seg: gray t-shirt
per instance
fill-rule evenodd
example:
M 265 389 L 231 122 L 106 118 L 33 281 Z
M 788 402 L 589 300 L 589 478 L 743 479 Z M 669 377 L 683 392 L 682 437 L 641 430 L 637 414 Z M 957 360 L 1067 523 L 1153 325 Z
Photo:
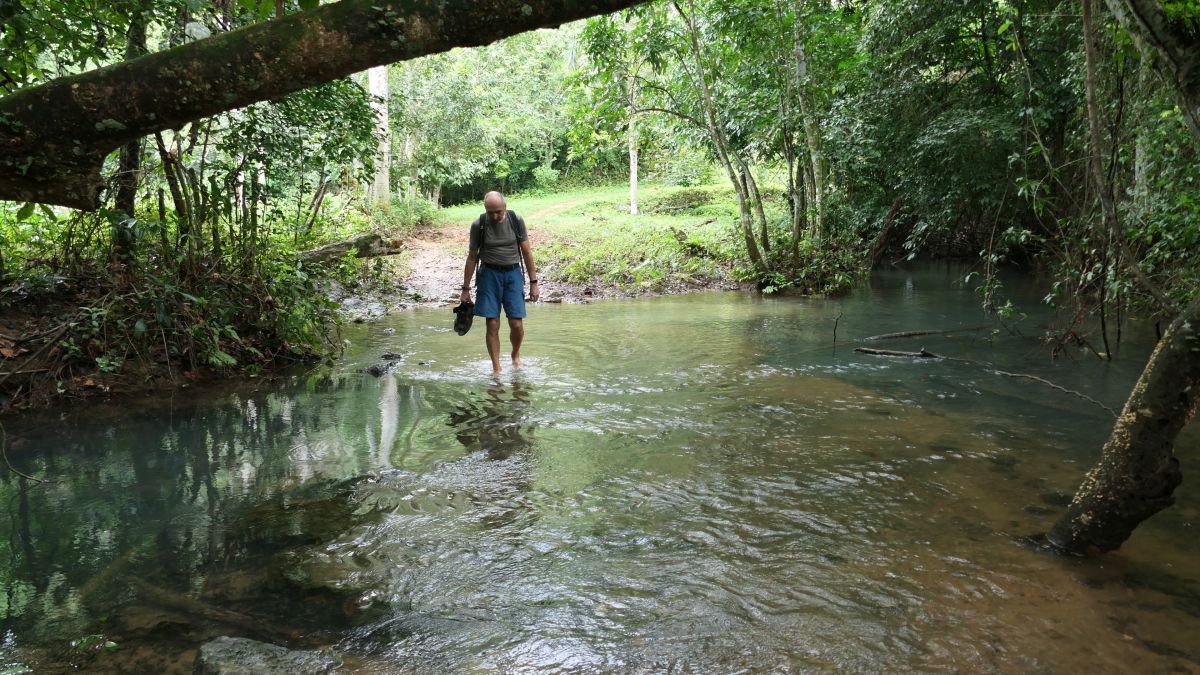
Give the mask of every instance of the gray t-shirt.
M 479 257 L 480 262 L 496 265 L 515 265 L 521 261 L 517 243 L 527 239 L 526 227 L 522 218 L 512 211 L 506 211 L 506 217 L 499 223 L 492 223 L 485 213 L 473 222 L 470 231 L 470 249 L 479 250 L 481 242 L 481 232 L 480 223 L 483 223 L 486 230 L 483 234 L 483 247 Z

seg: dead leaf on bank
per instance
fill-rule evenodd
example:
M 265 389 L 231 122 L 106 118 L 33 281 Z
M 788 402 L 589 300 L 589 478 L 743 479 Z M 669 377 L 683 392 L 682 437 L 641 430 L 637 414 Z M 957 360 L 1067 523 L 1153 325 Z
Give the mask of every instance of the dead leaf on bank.
M 87 389 L 96 389 L 106 393 L 110 392 L 111 388 L 108 386 L 97 382 L 92 378 L 84 378 L 80 384 L 81 387 Z
M 0 355 L 7 359 L 15 358 L 17 356 L 28 352 L 30 350 L 23 348 L 18 348 L 7 346 L 3 347 L 0 347 Z

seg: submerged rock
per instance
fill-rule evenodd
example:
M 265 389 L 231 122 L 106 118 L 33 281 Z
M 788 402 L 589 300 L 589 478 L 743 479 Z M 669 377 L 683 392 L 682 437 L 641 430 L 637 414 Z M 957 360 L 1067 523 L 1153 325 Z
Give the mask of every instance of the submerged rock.
M 223 636 L 206 643 L 200 647 L 194 665 L 194 674 L 199 675 L 217 675 L 306 674 L 327 673 L 341 665 L 341 659 L 332 654 L 316 651 L 295 651 L 276 645 L 243 638 Z

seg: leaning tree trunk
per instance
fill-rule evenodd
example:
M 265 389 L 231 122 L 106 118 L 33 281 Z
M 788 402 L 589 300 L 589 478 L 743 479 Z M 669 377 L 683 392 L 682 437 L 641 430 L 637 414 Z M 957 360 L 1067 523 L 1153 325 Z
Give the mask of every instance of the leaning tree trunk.
M 117 188 L 115 198 L 115 208 L 130 218 L 134 217 L 134 208 L 143 148 L 143 139 L 139 137 L 121 146 L 116 177 Z M 143 15 L 137 14 L 131 18 L 127 32 L 127 41 L 125 56 L 127 60 L 146 54 L 146 21 Z
M 629 74 L 629 102 L 628 107 L 629 113 L 627 138 L 629 165 L 629 187 L 630 215 L 638 215 L 638 166 L 639 162 L 637 117 L 638 97 L 638 89 L 637 70 L 636 68 Z
M 1062 549 L 1079 553 L 1091 547 L 1111 551 L 1127 539 L 1138 524 L 1172 503 L 1172 492 L 1182 479 L 1178 461 L 1172 454 L 1177 433 L 1194 417 L 1200 381 L 1200 297 L 1196 298 L 1177 316 L 1151 356 L 1103 450 L 1100 462 L 1089 472 L 1066 513 L 1049 533 L 1050 540 Z M 1195 138 L 1200 139 L 1200 41 L 1186 38 L 1189 29 L 1171 21 L 1156 0 L 1106 0 L 1110 8 L 1143 49 L 1158 57 L 1155 65 L 1175 86 L 1178 99 Z
M 1087 475 L 1065 514 L 1049 533 L 1050 542 L 1067 551 L 1083 552 L 1092 547 L 1105 551 L 1117 549 L 1141 522 L 1173 503 L 1172 493 L 1182 479 L 1179 461 L 1172 454 L 1177 434 L 1195 414 L 1200 386 L 1200 300 L 1198 296 L 1173 322 L 1152 354 L 1103 449 L 1100 461 Z
M 824 163 L 821 147 L 820 128 L 813 113 L 808 84 L 809 76 L 809 62 L 804 45 L 804 27 L 802 13 L 798 2 L 793 27 L 793 56 L 797 73 L 797 96 L 811 164 L 812 180 L 813 229 L 815 234 L 824 235 L 825 182 Z
M 717 120 L 716 107 L 709 86 L 707 69 L 704 63 L 704 58 L 700 47 L 694 2 L 689 0 L 689 11 L 685 12 L 677 1 L 674 4 L 675 9 L 685 20 L 688 30 L 687 38 L 690 53 L 693 59 L 695 86 L 697 88 L 706 126 L 718 157 L 730 181 L 733 185 L 738 202 L 741 228 L 748 255 L 754 268 L 760 272 L 766 272 L 769 268 L 755 240 L 749 195 L 743 187 L 734 164 L 735 158 L 740 166 L 744 164 L 728 146 L 727 138 Z
M 115 179 L 116 187 L 114 203 L 115 209 L 127 217 L 113 221 L 111 259 L 118 278 L 124 284 L 128 278 L 119 270 L 123 266 L 127 268 L 137 262 L 131 252 L 135 230 L 129 221 L 135 214 L 136 195 L 143 151 L 143 138 L 137 138 L 121 146 L 118 158 L 118 167 Z M 146 18 L 140 14 L 135 14 L 130 20 L 126 36 L 127 40 L 125 55 L 126 59 L 135 58 L 146 53 Z

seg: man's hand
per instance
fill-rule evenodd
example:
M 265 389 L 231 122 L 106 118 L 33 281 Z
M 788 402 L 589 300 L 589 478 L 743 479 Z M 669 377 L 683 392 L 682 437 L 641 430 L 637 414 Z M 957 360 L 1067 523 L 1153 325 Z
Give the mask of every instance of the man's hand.
M 471 295 L 469 290 L 462 290 L 460 296 L 460 302 L 465 303 L 471 302 Z
M 530 300 L 534 302 L 538 301 L 540 297 L 540 291 L 539 284 L 535 283 L 530 285 Z

